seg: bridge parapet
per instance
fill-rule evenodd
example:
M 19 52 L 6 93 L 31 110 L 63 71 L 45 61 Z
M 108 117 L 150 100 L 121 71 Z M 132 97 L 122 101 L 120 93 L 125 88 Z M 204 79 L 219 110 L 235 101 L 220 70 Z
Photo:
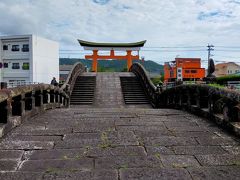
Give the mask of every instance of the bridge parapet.
M 22 86 L 14 88 L 8 89 L 4 89 L 0 90 L 0 137 L 1 137 L 8 132 L 13 128 L 21 124 L 22 121 L 36 115 L 41 113 L 49 109 L 65 107 L 69 107 L 69 98 L 74 84 L 76 79 L 81 73 L 85 71 L 84 65 L 80 63 L 76 63 L 69 74 L 66 82 L 63 84 L 61 88 L 52 85 L 46 84 L 39 84 Z
M 139 63 L 134 63 L 131 67 L 129 71 L 134 73 L 139 79 L 143 88 L 149 99 L 153 107 L 156 107 L 158 98 L 157 99 L 158 95 L 157 88 L 152 82 L 148 76 L 146 71 L 144 67 Z
M 1 90 L 0 95 L 0 137 L 5 134 L 13 128 L 21 124 L 24 119 L 31 117 L 40 113 L 46 110 L 58 107 L 58 108 L 62 107 L 67 106 L 69 101 L 69 97 L 66 92 L 59 88 L 51 85 L 43 84 L 39 84 L 35 85 L 30 85 L 24 86 L 8 89 Z
M 73 66 L 72 70 L 70 71 L 66 81 L 65 82 L 62 86 L 61 89 L 65 91 L 70 95 L 72 92 L 75 82 L 77 78 L 81 73 L 86 72 L 86 70 L 85 66 L 81 63 L 75 63 Z
M 215 120 L 218 124 L 231 129 L 237 134 L 240 135 L 240 93 L 233 90 L 222 89 L 205 85 L 180 85 L 166 90 L 161 93 L 158 98 L 158 107 L 163 107 L 180 109 L 184 109 L 189 111 L 200 116 L 203 116 L 209 119 Z

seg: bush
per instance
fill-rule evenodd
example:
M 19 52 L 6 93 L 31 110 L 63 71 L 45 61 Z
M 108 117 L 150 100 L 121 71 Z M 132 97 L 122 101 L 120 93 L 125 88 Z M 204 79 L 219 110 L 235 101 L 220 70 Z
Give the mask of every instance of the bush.
M 160 75 L 159 77 L 157 76 L 158 77 L 151 78 L 151 80 L 155 86 L 159 84 L 161 81 L 162 83 Z
M 219 77 L 216 79 L 216 83 L 222 85 L 227 84 L 228 81 L 240 81 L 240 75 L 229 75 L 227 76 Z
M 212 87 L 221 88 L 225 88 L 225 86 L 218 84 L 206 84 Z

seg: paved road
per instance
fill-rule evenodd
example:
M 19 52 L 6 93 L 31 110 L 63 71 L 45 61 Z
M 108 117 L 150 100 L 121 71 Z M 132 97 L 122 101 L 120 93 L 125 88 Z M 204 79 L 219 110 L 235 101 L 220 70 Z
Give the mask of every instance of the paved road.
M 116 108 L 84 108 L 78 109 L 71 108 L 69 109 L 57 109 L 49 111 L 42 115 L 27 121 L 15 129 L 7 136 L 0 141 L 0 179 L 95 179 L 112 180 L 141 179 L 229 179 L 240 179 L 240 146 L 239 140 L 223 131 L 208 121 L 186 113 L 182 111 L 164 109 Z

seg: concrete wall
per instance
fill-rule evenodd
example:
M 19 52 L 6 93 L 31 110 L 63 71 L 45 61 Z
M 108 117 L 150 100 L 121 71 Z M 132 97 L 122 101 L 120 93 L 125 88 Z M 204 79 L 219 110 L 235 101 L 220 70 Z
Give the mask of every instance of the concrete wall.
M 33 49 L 32 56 L 33 60 L 32 65 L 33 73 L 33 77 L 32 82 L 50 83 L 53 77 L 56 77 L 57 81 L 59 81 L 59 44 L 56 42 L 42 38 L 36 36 L 32 36 L 32 45 Z

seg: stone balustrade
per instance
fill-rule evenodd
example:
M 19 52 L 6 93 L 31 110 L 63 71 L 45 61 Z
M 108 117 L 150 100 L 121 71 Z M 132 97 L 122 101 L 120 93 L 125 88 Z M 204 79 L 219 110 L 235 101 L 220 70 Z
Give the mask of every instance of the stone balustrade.
M 144 90 L 150 101 L 152 106 L 155 107 L 156 107 L 157 101 L 156 102 L 158 93 L 157 95 L 158 90 L 157 89 L 148 76 L 146 71 L 143 66 L 139 63 L 134 63 L 131 67 L 129 71 L 134 73 L 140 81 L 142 86 L 143 86 Z
M 214 120 L 218 124 L 233 131 L 240 136 L 240 102 L 240 93 L 236 91 L 232 90 L 222 89 L 214 87 L 207 85 L 180 85 L 175 87 L 168 89 L 159 94 L 157 102 L 158 102 L 157 107 L 162 108 L 170 108 L 181 109 L 186 110 L 195 114 L 199 116 L 202 116 L 208 119 Z
M 79 75 L 85 71 L 84 65 L 80 63 L 76 63 L 69 74 L 67 79 L 65 83 L 60 87 L 62 88 L 47 84 L 39 84 L 22 86 L 14 88 L 8 89 L 4 89 L 0 90 L 0 137 L 1 137 L 8 132 L 13 128 L 21 124 L 22 121 L 29 118 L 41 113 L 47 110 L 55 108 L 69 107 L 70 102 L 70 95 L 76 79 Z
M 237 91 L 225 89 L 222 89 L 203 84 L 191 84 L 181 85 L 170 88 L 163 91 L 158 90 L 151 81 L 147 75 L 146 71 L 142 65 L 138 63 L 134 63 L 130 69 L 140 80 L 145 90 L 145 92 L 148 96 L 153 107 L 158 108 L 168 108 L 181 109 L 186 110 L 199 116 L 216 121 L 216 123 L 235 132 L 236 134 L 240 135 L 240 93 Z

